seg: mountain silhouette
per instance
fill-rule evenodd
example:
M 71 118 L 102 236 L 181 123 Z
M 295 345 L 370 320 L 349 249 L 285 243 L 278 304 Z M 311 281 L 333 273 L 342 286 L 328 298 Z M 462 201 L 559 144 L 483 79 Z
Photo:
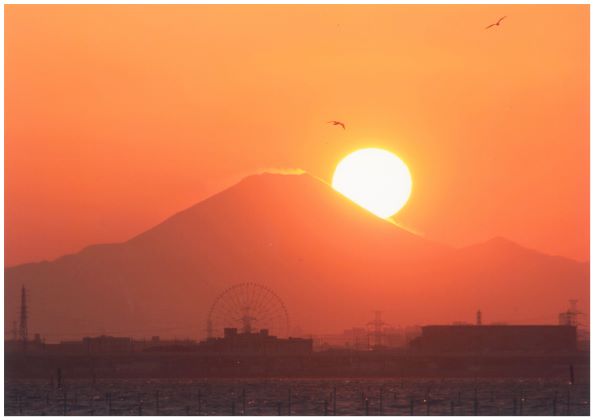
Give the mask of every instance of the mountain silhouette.
M 18 317 L 20 289 L 23 284 L 29 291 L 29 331 L 40 333 L 51 341 L 101 333 L 142 337 L 154 335 L 201 338 L 205 336 L 207 314 L 214 299 L 229 286 L 244 282 L 255 282 L 267 286 L 283 299 L 293 326 L 305 333 L 331 332 L 366 324 L 373 316 L 373 310 L 382 310 L 386 321 L 393 325 L 404 325 L 472 320 L 477 309 L 482 309 L 484 322 L 554 323 L 570 298 L 582 299 L 580 308 L 588 314 L 589 264 L 531 251 L 503 238 L 464 248 L 456 249 L 422 238 L 372 214 L 333 190 L 329 185 L 307 174 L 296 175 L 262 174 L 248 177 L 237 184 L 169 218 L 158 225 L 123 243 L 95 245 L 53 261 L 26 264 L 5 268 L 5 330 L 9 330 Z

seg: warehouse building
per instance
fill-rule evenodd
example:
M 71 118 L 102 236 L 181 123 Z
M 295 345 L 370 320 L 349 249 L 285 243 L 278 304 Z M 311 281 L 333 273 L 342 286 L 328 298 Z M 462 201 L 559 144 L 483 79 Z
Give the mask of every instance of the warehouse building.
M 577 332 L 575 326 L 563 325 L 431 325 L 422 327 L 422 335 L 410 343 L 411 349 L 421 352 L 481 353 L 496 352 L 529 352 L 540 353 L 563 352 L 573 352 L 577 350 Z

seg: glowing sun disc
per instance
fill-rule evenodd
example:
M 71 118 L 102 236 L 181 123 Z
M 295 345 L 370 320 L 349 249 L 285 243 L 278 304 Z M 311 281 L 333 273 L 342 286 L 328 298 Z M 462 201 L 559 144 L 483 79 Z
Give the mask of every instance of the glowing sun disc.
M 337 166 L 333 176 L 332 185 L 334 189 L 361 206 L 380 217 L 387 218 L 394 215 L 405 205 L 409 198 L 412 190 L 412 178 L 406 164 L 398 157 L 392 153 L 382 149 L 374 148 L 368 148 L 355 151 L 344 158 Z

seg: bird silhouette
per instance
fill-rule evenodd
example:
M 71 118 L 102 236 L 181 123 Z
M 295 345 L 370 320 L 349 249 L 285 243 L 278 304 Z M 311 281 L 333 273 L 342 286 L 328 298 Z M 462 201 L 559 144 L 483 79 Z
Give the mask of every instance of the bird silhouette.
M 489 25 L 484 29 L 488 29 L 495 26 L 499 26 L 502 21 L 507 17 L 505 16 L 502 17 L 495 23 Z
M 345 124 L 339 121 L 333 120 L 332 121 L 328 121 L 327 123 L 335 125 L 342 126 L 343 130 L 345 129 Z

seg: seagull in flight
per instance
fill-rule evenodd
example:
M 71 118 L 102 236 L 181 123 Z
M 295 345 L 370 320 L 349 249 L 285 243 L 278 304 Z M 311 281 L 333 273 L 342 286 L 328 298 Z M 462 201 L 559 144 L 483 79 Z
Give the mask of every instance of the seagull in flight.
M 336 126 L 339 125 L 337 126 L 342 126 L 343 130 L 345 129 L 345 124 L 342 122 L 334 120 L 326 122 L 328 123 Z
M 505 16 L 502 17 L 495 23 L 489 25 L 484 29 L 488 29 L 495 26 L 499 26 L 502 21 L 507 17 Z

